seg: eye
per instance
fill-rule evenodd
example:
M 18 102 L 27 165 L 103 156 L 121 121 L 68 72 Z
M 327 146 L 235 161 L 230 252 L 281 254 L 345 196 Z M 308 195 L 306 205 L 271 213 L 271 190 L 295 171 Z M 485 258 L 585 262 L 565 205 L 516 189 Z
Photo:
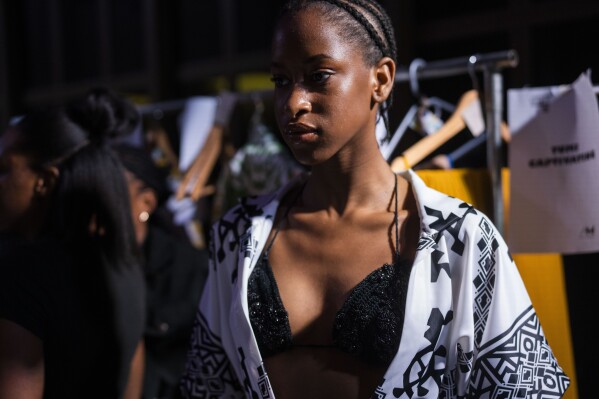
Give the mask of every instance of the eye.
M 289 79 L 281 75 L 273 75 L 270 80 L 273 82 L 276 88 L 281 88 L 285 86 L 289 83 Z
M 329 78 L 333 75 L 333 73 L 326 71 L 316 71 L 311 74 L 311 80 L 316 83 L 323 84 L 327 82 Z

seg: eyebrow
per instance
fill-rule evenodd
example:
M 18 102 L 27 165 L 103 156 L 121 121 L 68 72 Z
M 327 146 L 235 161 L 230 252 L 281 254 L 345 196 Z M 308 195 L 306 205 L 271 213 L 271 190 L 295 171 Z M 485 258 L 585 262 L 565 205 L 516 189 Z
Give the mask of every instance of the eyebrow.
M 319 62 L 326 60 L 331 60 L 334 58 L 325 54 L 317 54 L 309 57 L 303 61 L 303 63 L 308 64 Z M 283 65 L 277 62 L 271 62 L 271 67 L 282 67 Z

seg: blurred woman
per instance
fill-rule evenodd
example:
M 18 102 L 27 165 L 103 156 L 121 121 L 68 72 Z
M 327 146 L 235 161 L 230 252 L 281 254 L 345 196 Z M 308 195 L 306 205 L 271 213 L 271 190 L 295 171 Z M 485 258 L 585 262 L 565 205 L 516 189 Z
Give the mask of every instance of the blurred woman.
M 144 288 L 121 163 L 108 144 L 110 138 L 129 133 L 139 118 L 134 106 L 107 90 L 93 90 L 82 100 L 67 106 L 34 111 L 7 129 L 0 141 L 0 398 L 99 398 L 108 399 L 123 398 L 126 392 L 139 396 L 142 370 L 130 365 L 141 365 L 141 342 L 144 319 Z
M 170 192 L 167 182 L 167 171 L 158 167 L 145 149 L 127 144 L 118 144 L 113 147 L 123 164 L 131 202 L 132 218 L 136 233 L 137 242 L 141 249 L 146 287 L 146 324 L 144 334 L 145 353 L 143 391 L 142 398 L 147 399 L 172 399 L 177 397 L 179 379 L 184 369 L 187 346 L 192 329 L 195 312 L 208 273 L 208 257 L 207 250 L 194 247 L 183 230 L 172 221 L 172 215 L 166 205 Z

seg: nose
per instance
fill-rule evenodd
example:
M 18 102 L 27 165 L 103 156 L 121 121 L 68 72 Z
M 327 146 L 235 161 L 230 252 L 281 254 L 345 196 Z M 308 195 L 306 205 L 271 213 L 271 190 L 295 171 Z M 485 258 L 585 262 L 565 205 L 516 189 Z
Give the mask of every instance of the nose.
M 296 84 L 291 87 L 291 89 L 285 105 L 285 110 L 291 118 L 295 119 L 306 113 L 311 112 L 312 108 L 308 93 L 300 84 Z

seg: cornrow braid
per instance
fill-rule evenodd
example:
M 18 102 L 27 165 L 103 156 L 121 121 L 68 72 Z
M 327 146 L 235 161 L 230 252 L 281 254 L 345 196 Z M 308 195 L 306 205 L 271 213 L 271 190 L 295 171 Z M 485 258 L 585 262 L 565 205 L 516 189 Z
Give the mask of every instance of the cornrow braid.
M 383 52 L 383 55 L 388 56 L 395 61 L 397 61 L 397 48 L 394 31 L 391 20 L 389 16 L 379 3 L 374 1 L 362 0 L 353 0 L 354 3 L 370 12 L 377 19 L 387 44 L 387 53 Z M 381 110 L 380 114 L 383 118 L 383 120 L 387 133 L 385 140 L 390 140 L 390 130 L 388 116 L 388 111 L 393 103 L 393 89 L 389 95 L 388 99 L 381 105 Z
M 344 12 L 358 25 L 362 27 L 366 35 L 359 35 L 354 31 L 344 30 L 349 40 L 355 41 L 364 47 L 364 59 L 371 65 L 375 65 L 378 60 L 383 57 L 388 57 L 396 62 L 396 42 L 391 19 L 382 6 L 374 0 L 288 0 L 282 10 L 282 14 L 293 13 L 312 5 L 317 4 L 328 5 Z M 378 117 L 382 117 L 387 133 L 386 140 L 390 140 L 390 132 L 388 116 L 388 111 L 393 102 L 393 91 L 391 91 L 386 101 L 381 104 Z M 325 17 L 331 20 L 342 16 L 334 16 L 338 13 L 327 13 Z M 367 48 L 369 39 L 375 45 L 371 48 Z
M 381 52 L 383 56 L 391 56 L 388 46 L 383 41 L 373 25 L 370 22 L 357 8 L 352 6 L 348 1 L 342 0 L 320 0 L 334 5 L 341 8 L 347 12 L 365 28 L 370 37 L 374 42 Z M 367 6 L 363 8 L 373 13 L 371 8 Z M 362 2 L 360 1 L 354 0 L 355 3 Z M 377 13 L 374 13 L 376 17 Z
M 396 61 L 397 55 L 397 47 L 392 22 L 389 16 L 379 3 L 374 1 L 354 0 L 357 5 L 366 9 L 377 18 L 387 43 L 388 53 L 386 55 Z
M 381 52 L 382 56 L 386 56 L 396 61 L 396 44 L 395 37 L 391 21 L 388 15 L 380 4 L 373 1 L 363 0 L 313 0 L 320 1 L 332 4 L 346 11 L 365 28 L 369 36 L 373 41 Z M 388 112 L 393 103 L 393 89 L 387 99 L 381 106 L 379 117 L 382 117 L 387 133 L 385 140 L 390 140 L 390 130 Z M 360 7 L 370 13 L 378 22 L 384 38 L 381 38 L 377 30 L 357 7 Z

